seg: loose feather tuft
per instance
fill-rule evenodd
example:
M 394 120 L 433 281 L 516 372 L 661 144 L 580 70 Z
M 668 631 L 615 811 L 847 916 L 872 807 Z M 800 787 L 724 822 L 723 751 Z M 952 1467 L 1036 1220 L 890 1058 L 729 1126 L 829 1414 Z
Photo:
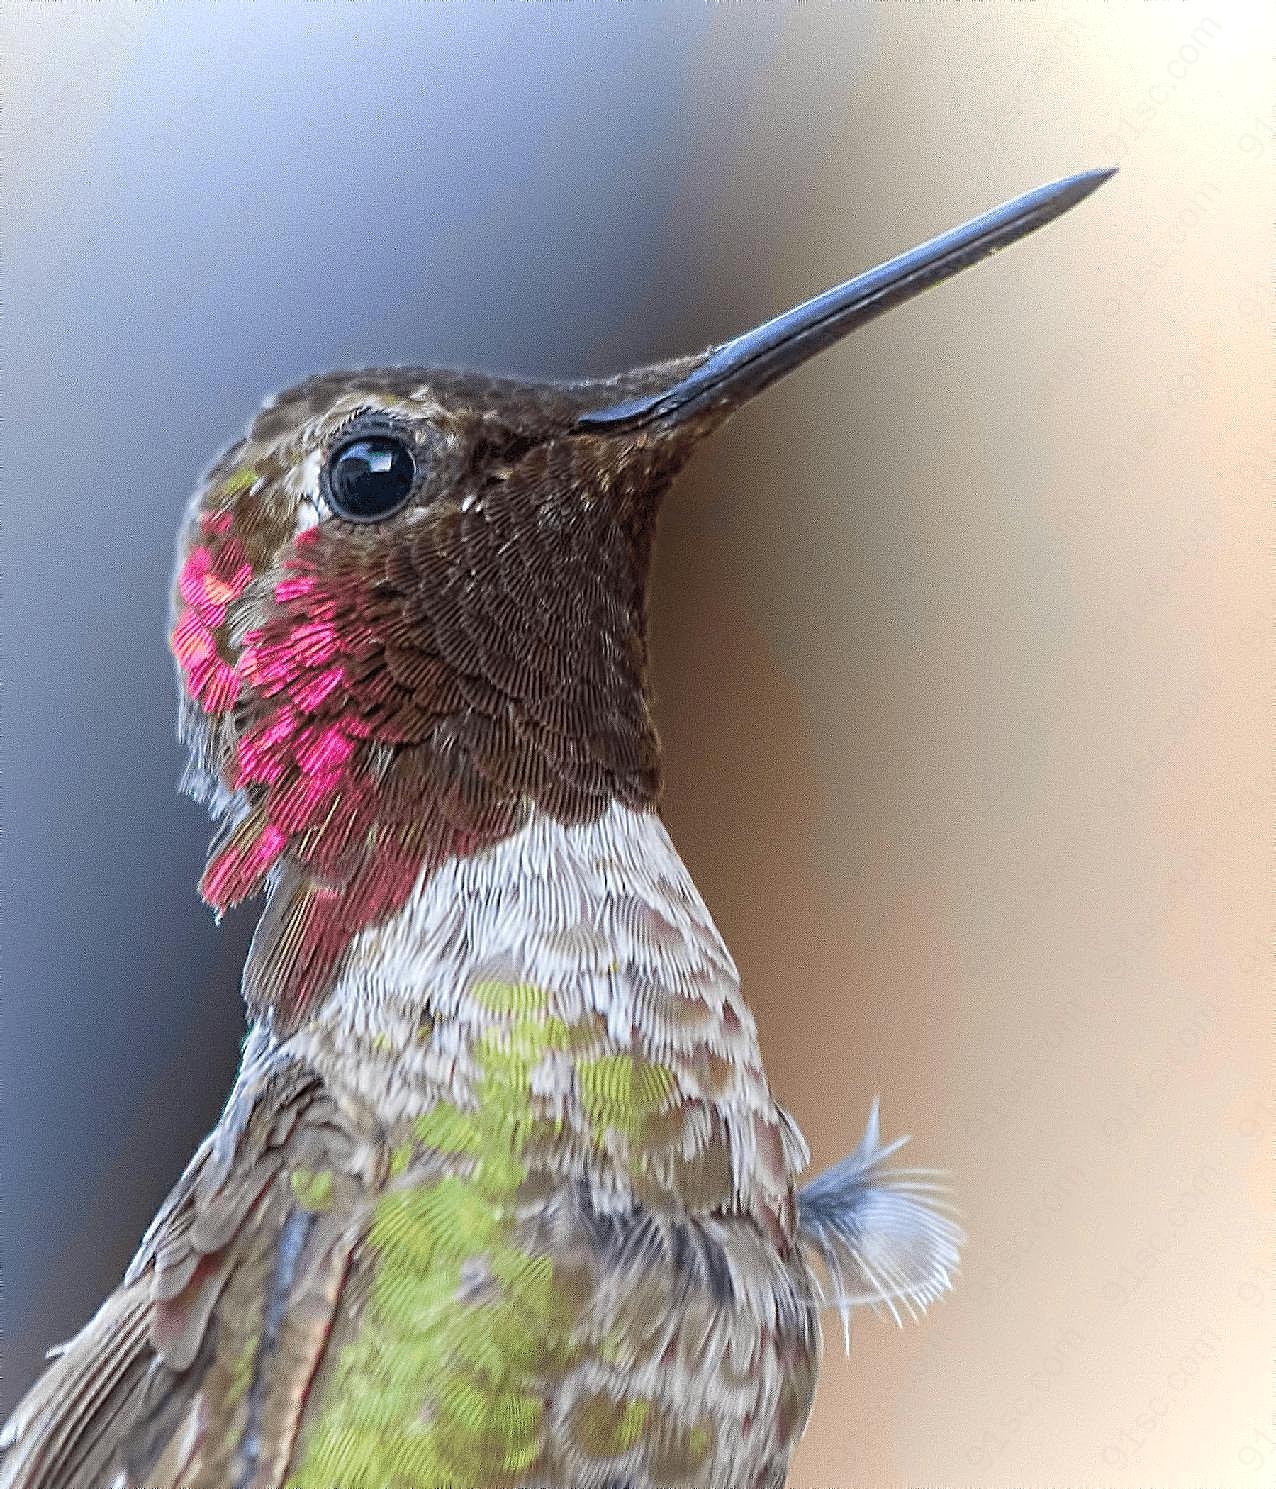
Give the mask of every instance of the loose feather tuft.
M 914 1318 L 951 1286 L 965 1234 L 951 1216 L 943 1174 L 931 1169 L 885 1167 L 886 1161 L 908 1141 L 906 1135 L 884 1145 L 880 1142 L 878 1101 L 874 1100 L 862 1140 L 853 1152 L 803 1187 L 798 1196 L 798 1239 L 809 1259 L 818 1261 L 827 1279 L 819 1294 L 820 1306 L 835 1308 L 841 1316 L 845 1347 L 849 1353 L 851 1309 L 858 1306 L 885 1307 L 900 1324 L 899 1304 Z

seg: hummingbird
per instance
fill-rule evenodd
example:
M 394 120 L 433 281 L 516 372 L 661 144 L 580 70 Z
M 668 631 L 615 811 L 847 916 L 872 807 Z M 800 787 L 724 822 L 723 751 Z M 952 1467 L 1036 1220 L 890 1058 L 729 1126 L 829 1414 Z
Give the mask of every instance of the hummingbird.
M 940 1174 L 889 1162 L 905 1139 L 882 1140 L 876 1101 L 857 1149 L 801 1188 L 809 1148 L 770 1088 L 735 964 L 659 817 L 662 766 L 648 674 L 648 584 L 657 511 L 687 455 L 745 401 L 861 324 L 1062 214 L 1112 174 L 1094 170 L 1033 191 L 709 350 L 606 378 L 550 384 L 452 370 L 401 368 L 317 375 L 268 402 L 194 496 L 179 543 L 171 628 L 190 763 L 183 782 L 218 822 L 199 890 L 216 911 L 265 895 L 242 980 L 249 1020 L 241 1067 L 222 1115 L 155 1218 L 121 1284 L 32 1386 L 0 1437 L 0 1486 L 15 1489 L 779 1489 L 814 1400 L 823 1309 L 919 1312 L 952 1284 L 963 1239 Z

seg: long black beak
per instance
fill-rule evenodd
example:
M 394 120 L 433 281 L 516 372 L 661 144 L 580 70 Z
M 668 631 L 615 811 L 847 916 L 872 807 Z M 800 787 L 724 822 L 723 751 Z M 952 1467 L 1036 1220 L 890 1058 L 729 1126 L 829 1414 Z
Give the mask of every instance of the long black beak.
M 1036 189 L 824 293 L 715 348 L 686 376 L 664 389 L 585 413 L 577 422 L 586 428 L 643 425 L 656 421 L 674 425 L 708 409 L 737 406 L 803 362 L 877 316 L 1052 221 L 1091 194 L 1116 172 L 1112 168 L 1088 171 Z

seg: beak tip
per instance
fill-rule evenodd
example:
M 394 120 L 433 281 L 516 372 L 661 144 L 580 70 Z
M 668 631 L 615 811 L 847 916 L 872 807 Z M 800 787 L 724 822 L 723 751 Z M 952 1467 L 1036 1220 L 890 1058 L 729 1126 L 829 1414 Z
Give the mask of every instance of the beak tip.
M 1095 191 L 1118 173 L 1119 166 L 1113 165 L 1084 171 L 1056 182 L 1052 189 L 1058 192 L 1061 200 L 1069 207 L 1076 204 Z
M 1060 179 L 1021 196 L 987 217 L 1003 217 L 1008 221 L 1023 224 L 1006 242 L 1046 224 L 1065 214 L 1096 191 L 1117 173 L 1118 167 L 1110 166 L 1087 170 Z

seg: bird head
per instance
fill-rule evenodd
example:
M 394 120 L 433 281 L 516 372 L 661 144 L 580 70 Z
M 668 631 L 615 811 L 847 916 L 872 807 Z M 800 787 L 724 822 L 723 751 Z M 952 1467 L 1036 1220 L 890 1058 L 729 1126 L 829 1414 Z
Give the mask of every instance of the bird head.
M 180 541 L 170 640 L 182 680 L 182 732 L 192 752 L 187 782 L 221 821 L 200 890 L 218 911 L 268 888 L 270 897 L 244 977 L 250 1006 L 290 1028 L 332 979 L 353 936 L 394 914 L 433 867 L 511 836 L 539 812 L 566 824 L 593 821 L 614 801 L 639 811 L 656 805 L 661 759 L 648 691 L 647 594 L 654 529 L 661 500 L 694 446 L 749 397 L 865 321 L 1059 214 L 1107 177 L 1096 171 L 1030 194 L 706 352 L 607 378 L 566 384 L 532 383 L 462 372 L 403 368 L 315 376 L 271 401 L 211 471 L 193 503 Z

